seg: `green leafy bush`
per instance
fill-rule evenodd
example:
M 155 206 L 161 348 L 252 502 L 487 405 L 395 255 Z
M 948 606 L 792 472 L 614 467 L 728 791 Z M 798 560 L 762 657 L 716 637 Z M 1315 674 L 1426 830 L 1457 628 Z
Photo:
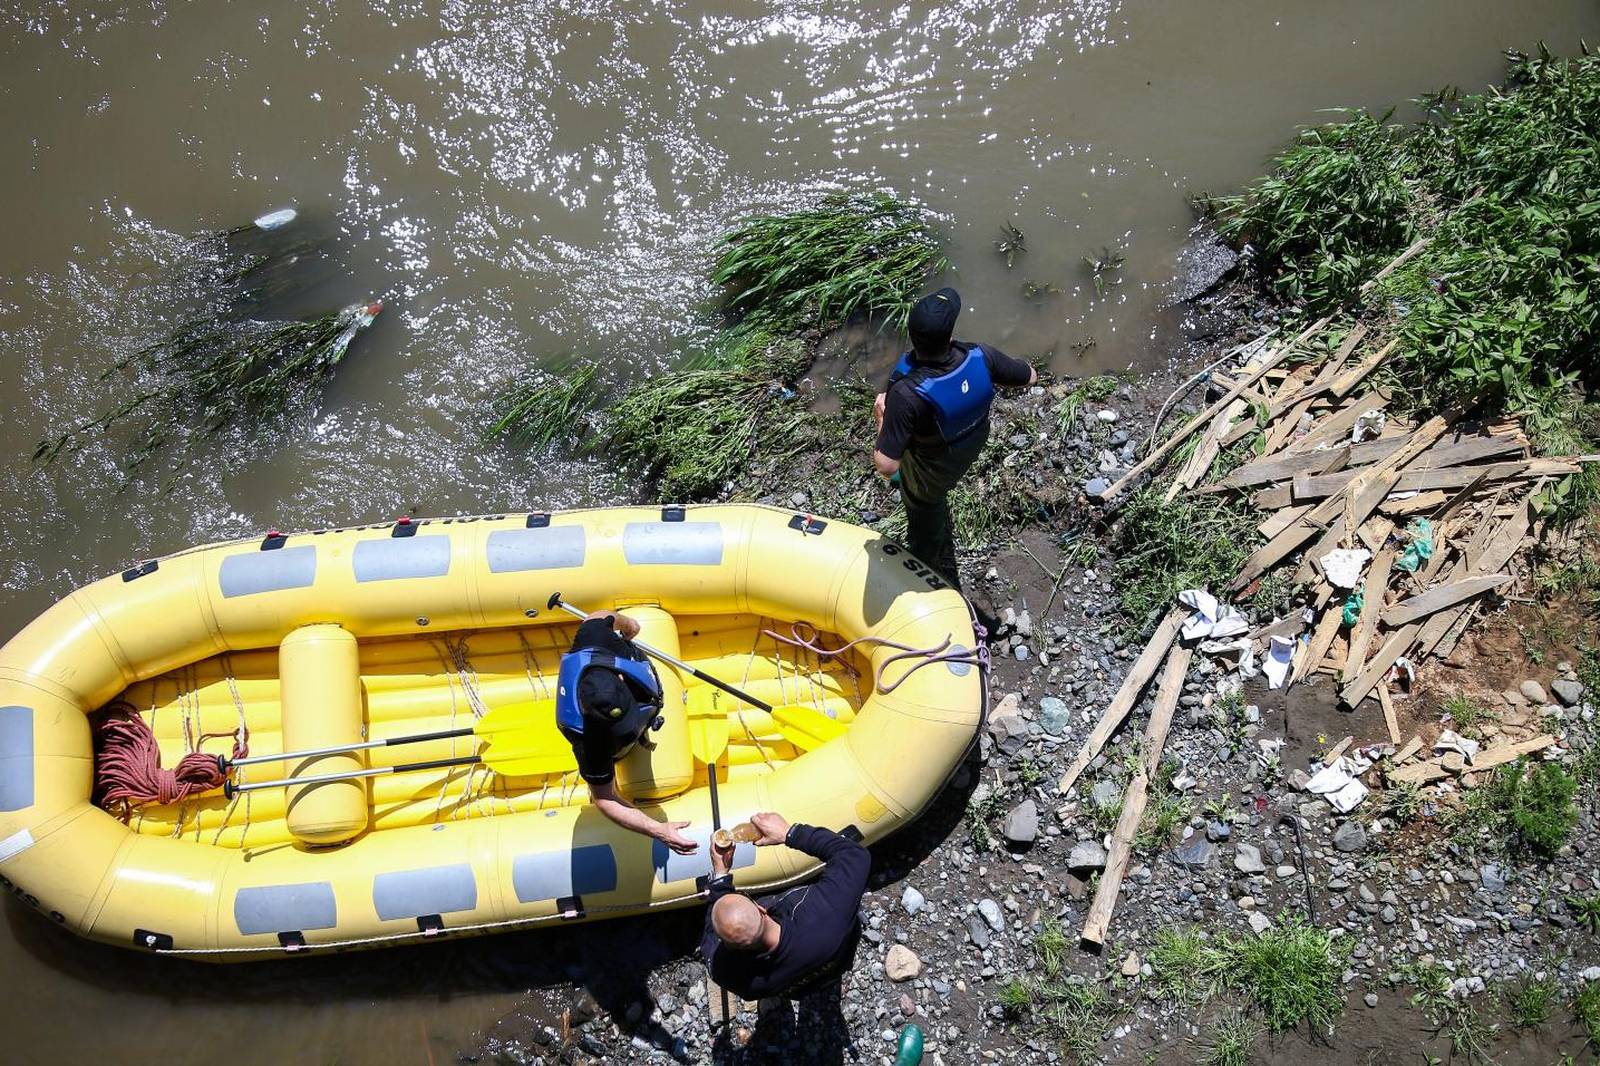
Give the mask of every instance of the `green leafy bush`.
M 1467 802 L 1454 817 L 1457 840 L 1467 846 L 1500 846 L 1542 857 L 1552 856 L 1563 846 L 1576 822 L 1576 810 L 1573 798 L 1578 782 L 1555 763 L 1542 763 L 1530 771 L 1522 760 L 1497 769 L 1488 784 L 1468 794 Z

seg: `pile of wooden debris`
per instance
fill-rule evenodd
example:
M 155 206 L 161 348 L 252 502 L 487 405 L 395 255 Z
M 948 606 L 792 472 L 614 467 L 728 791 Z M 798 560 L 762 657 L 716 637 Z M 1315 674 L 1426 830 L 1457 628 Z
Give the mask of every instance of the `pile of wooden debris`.
M 1390 687 L 1407 688 L 1424 660 L 1449 655 L 1486 595 L 1509 593 L 1518 554 L 1541 535 L 1539 495 L 1547 484 L 1600 457 L 1535 458 L 1517 421 L 1479 417 L 1466 408 L 1413 419 L 1390 411 L 1391 395 L 1371 382 L 1396 343 L 1374 344 L 1365 325 L 1353 326 L 1336 345 L 1320 337 L 1331 323 L 1325 317 L 1286 342 L 1245 346 L 1237 372 L 1212 375 L 1220 396 L 1100 496 L 1108 505 L 1197 433 L 1203 434 L 1167 490 L 1168 501 L 1180 492 L 1244 494 L 1266 514 L 1259 528 L 1267 541 L 1250 556 L 1226 592 L 1247 597 L 1265 576 L 1286 567 L 1303 605 L 1235 642 L 1250 664 L 1259 653 L 1274 688 L 1331 673 L 1345 708 L 1374 697 L 1382 707 L 1390 743 L 1365 746 L 1353 776 L 1425 784 L 1484 770 L 1558 744 L 1531 720 L 1525 738 L 1505 730 L 1484 750 L 1447 732 L 1436 738 L 1413 737 L 1404 745 Z M 1145 739 L 1145 759 L 1128 788 L 1106 868 L 1082 935 L 1090 945 L 1102 943 L 1193 649 L 1179 635 L 1192 608 L 1176 605 L 1162 621 L 1058 786 L 1067 794 L 1131 712 L 1147 682 L 1165 665 Z M 1257 431 L 1266 434 L 1261 455 L 1206 483 L 1223 449 Z M 1321 760 L 1331 767 L 1350 745 L 1349 737 Z

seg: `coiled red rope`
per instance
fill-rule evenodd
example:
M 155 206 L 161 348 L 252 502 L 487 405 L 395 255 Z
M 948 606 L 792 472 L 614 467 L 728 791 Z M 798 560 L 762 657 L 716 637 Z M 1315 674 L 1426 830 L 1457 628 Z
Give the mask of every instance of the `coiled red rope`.
M 151 802 L 168 804 L 223 787 L 226 776 L 215 755 L 197 751 L 186 754 L 173 769 L 161 768 L 159 744 L 150 726 L 132 705 L 118 700 L 92 719 L 95 752 L 94 787 L 95 802 L 109 810 L 115 805 L 135 806 Z M 232 760 L 248 754 L 248 735 L 242 725 L 238 732 L 201 734 L 200 741 L 213 737 L 234 736 Z

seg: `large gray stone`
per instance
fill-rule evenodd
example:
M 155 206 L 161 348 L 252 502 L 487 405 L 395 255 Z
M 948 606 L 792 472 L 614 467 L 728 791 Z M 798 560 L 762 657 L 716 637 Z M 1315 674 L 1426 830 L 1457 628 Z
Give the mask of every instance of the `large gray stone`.
M 1027 845 L 1034 843 L 1037 838 L 1039 830 L 1039 813 L 1035 800 L 1027 799 L 1012 809 L 1003 823 L 1002 832 L 1005 839 L 1014 844 Z
M 1367 835 L 1364 827 L 1358 820 L 1352 819 L 1340 825 L 1333 835 L 1333 841 L 1335 848 L 1342 852 L 1353 853 L 1364 851 L 1367 845 Z
M 1536 681 L 1529 679 L 1522 682 L 1520 686 L 1520 692 L 1531 704 L 1542 705 L 1548 702 L 1548 698 L 1542 686 Z
M 1097 780 L 1090 792 L 1090 801 L 1097 809 L 1108 810 L 1116 806 L 1121 801 L 1122 791 L 1118 784 L 1114 781 L 1106 779 Z
M 1550 687 L 1551 693 L 1565 706 L 1569 707 L 1576 706 L 1584 696 L 1584 686 L 1577 681 L 1563 678 L 1553 681 Z
M 1062 700 L 1053 696 L 1047 696 L 1041 699 L 1039 707 L 1039 725 L 1045 733 L 1060 735 L 1069 723 L 1070 713 L 1067 704 Z
M 1216 846 L 1198 835 L 1173 850 L 1171 854 L 1174 860 L 1182 865 L 1197 869 L 1208 866 L 1215 856 Z
M 1246 874 L 1257 874 L 1264 873 L 1266 868 L 1259 850 L 1256 846 L 1242 842 L 1235 845 L 1234 867 L 1240 872 Z
M 993 931 L 1001 933 L 1004 929 L 1004 918 L 999 906 L 994 900 L 986 898 L 978 901 L 978 912 Z
M 1069 855 L 1067 862 L 1068 869 L 1074 872 L 1094 871 L 1103 869 L 1108 861 L 1106 849 L 1096 840 L 1080 840 L 1073 848 Z

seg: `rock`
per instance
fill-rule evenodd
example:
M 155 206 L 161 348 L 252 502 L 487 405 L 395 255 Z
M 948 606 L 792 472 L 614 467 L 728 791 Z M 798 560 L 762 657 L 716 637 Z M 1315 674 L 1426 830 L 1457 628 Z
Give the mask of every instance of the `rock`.
M 1379 998 L 1376 993 L 1369 992 L 1364 997 L 1364 1003 L 1369 1008 L 1376 1008 L 1379 1002 Z
M 1239 253 L 1209 230 L 1201 230 L 1178 252 L 1171 299 L 1174 304 L 1189 302 L 1212 290 L 1239 264 Z
M 975 914 L 966 916 L 965 924 L 969 939 L 980 950 L 987 949 L 992 941 L 989 931 L 982 918 Z
M 1572 707 L 1578 705 L 1584 696 L 1584 686 L 1577 681 L 1563 678 L 1552 682 L 1550 689 L 1551 693 L 1566 707 Z
M 1520 693 L 1532 704 L 1541 705 L 1548 702 L 1548 697 L 1540 684 L 1532 679 L 1523 681 L 1519 687 Z
M 902 944 L 895 944 L 890 948 L 885 957 L 884 967 L 886 976 L 892 981 L 903 982 L 918 977 L 922 969 L 922 962 L 916 954 Z
M 1001 834 L 1011 843 L 1021 845 L 1030 845 L 1037 839 L 1039 830 L 1039 814 L 1036 802 L 1030 798 L 1013 808 L 1004 821 Z
M 978 903 L 978 911 L 990 928 L 995 932 L 1003 932 L 1005 927 L 1003 915 L 998 904 L 993 899 L 983 898 Z
M 1104 495 L 1109 488 L 1111 483 L 1108 478 L 1101 476 L 1090 479 L 1084 483 L 1083 489 L 1086 495 L 1092 498 L 1098 498 Z
M 1367 834 L 1365 828 L 1359 821 L 1353 819 L 1345 822 L 1338 827 L 1333 836 L 1333 844 L 1339 851 L 1347 853 L 1357 853 L 1365 850 L 1367 843 Z
M 792 494 L 791 500 L 792 506 L 797 509 L 806 507 L 809 502 L 808 494 L 802 491 L 798 491 Z
M 1038 724 L 1044 732 L 1051 734 L 1061 734 L 1069 722 L 1070 712 L 1066 703 L 1057 697 L 1047 696 L 1040 700 Z
M 1216 849 L 1214 844 L 1197 836 L 1186 843 L 1172 850 L 1171 855 L 1174 860 L 1182 865 L 1197 869 L 1208 866 L 1214 857 Z
M 1497 864 L 1490 863 L 1481 867 L 1478 872 L 1482 891 L 1491 895 L 1496 895 L 1506 892 L 1507 884 L 1502 868 Z
M 1138 975 L 1140 971 L 1141 965 L 1138 954 L 1130 951 L 1122 963 L 1121 970 L 1121 974 L 1125 977 L 1133 977 Z
M 915 1001 L 908 994 L 902 993 L 899 999 L 899 1007 L 904 1017 L 913 1017 L 917 1012 Z
M 1305 770 L 1297 767 L 1290 770 L 1287 775 L 1286 779 L 1288 786 L 1296 791 L 1304 792 L 1311 779 L 1311 775 Z
M 1067 859 L 1067 866 L 1069 870 L 1076 872 L 1102 870 L 1109 859 L 1106 850 L 1097 840 L 1081 840 L 1075 844 Z
M 1014 692 L 1004 697 L 990 714 L 988 728 L 997 748 L 1008 757 L 1015 756 L 1025 747 L 1033 726 L 1022 717 L 1020 709 L 1020 696 Z
M 1231 837 L 1232 828 L 1230 823 L 1213 821 L 1207 824 L 1206 836 L 1209 841 L 1216 842 L 1227 842 Z
M 1099 421 L 1109 424 L 1117 421 L 1119 416 L 1117 411 L 1110 409 L 1101 409 L 1096 416 Z
M 920 891 L 908 885 L 904 890 L 901 897 L 901 904 L 907 914 L 914 915 L 926 906 L 926 899 Z
M 1252 930 L 1258 935 L 1264 934 L 1272 925 L 1271 920 L 1259 910 L 1249 912 L 1248 922 Z
M 1262 860 L 1260 852 L 1256 846 L 1245 843 L 1239 843 L 1235 845 L 1234 867 L 1240 872 L 1248 875 L 1264 873 L 1266 868 Z
M 1108 779 L 1097 780 L 1091 790 L 1090 797 L 1091 801 L 1096 808 L 1103 810 L 1108 810 L 1120 803 L 1122 793 L 1116 782 Z

